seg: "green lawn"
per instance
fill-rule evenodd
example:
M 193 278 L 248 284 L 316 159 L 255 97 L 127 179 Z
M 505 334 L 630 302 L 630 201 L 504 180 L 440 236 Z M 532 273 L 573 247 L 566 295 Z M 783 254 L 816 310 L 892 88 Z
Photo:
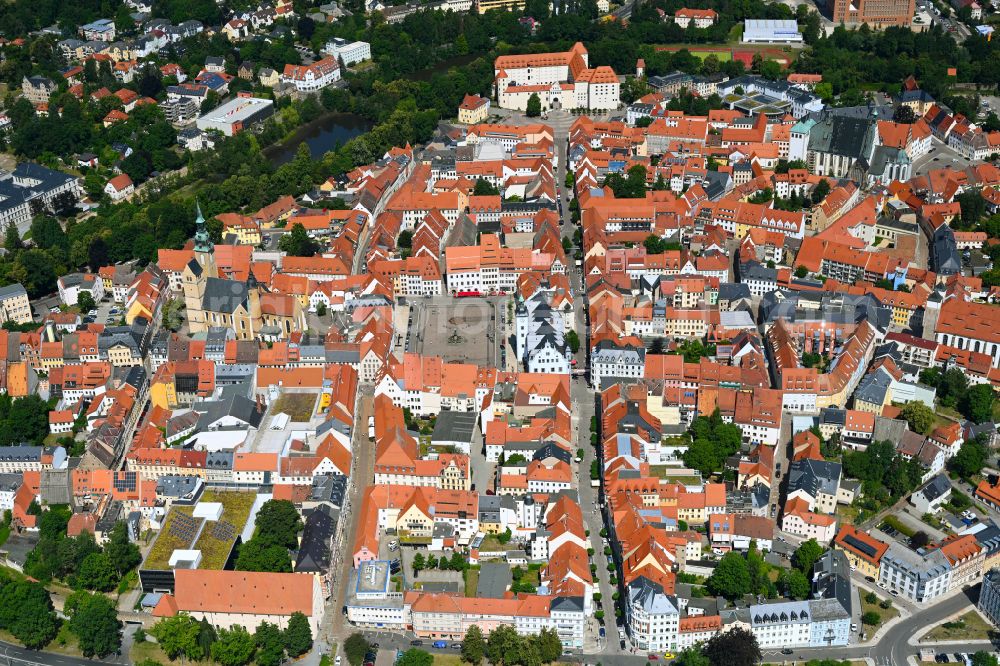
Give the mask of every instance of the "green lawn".
M 921 642 L 927 642 L 961 640 L 974 641 L 989 640 L 994 632 L 992 626 L 988 623 L 975 611 L 970 611 L 955 620 L 938 625 L 921 637 Z
M 472 597 L 476 597 L 479 574 L 479 569 L 468 569 L 465 573 L 465 596 L 470 598 Z
M 308 422 L 312 415 L 314 406 L 318 397 L 312 393 L 283 393 L 279 398 L 271 412 L 278 413 L 282 412 L 288 414 L 292 422 Z
M 433 666 L 461 666 L 462 663 L 460 655 L 454 654 L 433 654 Z
M 697 485 L 701 483 L 701 478 L 697 476 L 692 476 L 672 474 L 671 472 L 677 468 L 665 465 L 650 465 L 650 474 L 670 482 L 691 485 Z
M 484 539 L 479 549 L 482 552 L 486 552 L 507 551 L 507 545 L 502 544 L 497 536 L 493 534 L 487 534 Z
M 866 599 L 868 592 L 861 590 L 860 594 L 862 605 L 862 615 L 869 611 L 874 611 L 879 615 L 880 619 L 879 625 L 866 629 L 866 631 L 874 632 L 878 627 L 899 615 L 899 611 L 892 605 L 888 609 L 880 607 L 879 603 L 884 599 L 877 597 L 876 604 L 869 603 Z
M 851 505 L 837 505 L 836 514 L 842 524 L 856 524 L 860 509 Z
M 729 48 L 698 47 L 686 44 L 677 44 L 673 45 L 665 45 L 664 48 L 674 50 L 687 49 L 693 55 L 703 60 L 713 53 L 721 63 L 732 59 L 732 54 Z

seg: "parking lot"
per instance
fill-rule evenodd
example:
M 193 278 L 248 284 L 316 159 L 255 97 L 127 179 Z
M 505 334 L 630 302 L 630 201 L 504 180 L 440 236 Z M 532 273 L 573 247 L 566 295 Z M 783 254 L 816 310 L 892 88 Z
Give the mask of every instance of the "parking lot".
M 948 168 L 959 170 L 968 167 L 972 162 L 958 153 L 953 149 L 937 139 L 933 139 L 930 151 L 913 161 L 913 176 L 925 175 L 932 170 Z
M 123 306 L 114 302 L 109 294 L 103 299 L 98 302 L 93 314 L 86 312 L 81 312 L 82 324 L 95 323 L 100 323 L 107 326 L 118 325 L 124 315 Z M 43 319 L 52 312 L 60 311 L 61 303 L 57 295 L 36 300 L 34 304 L 35 316 L 39 319 Z

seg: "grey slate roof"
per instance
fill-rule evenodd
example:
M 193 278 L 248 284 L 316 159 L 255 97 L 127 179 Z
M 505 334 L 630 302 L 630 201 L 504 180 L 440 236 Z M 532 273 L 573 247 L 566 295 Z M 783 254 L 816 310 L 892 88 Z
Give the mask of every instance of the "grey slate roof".
M 481 566 L 476 592 L 476 597 L 483 598 L 499 599 L 504 597 L 505 592 L 509 589 L 512 583 L 512 577 L 510 565 L 503 562 L 484 562 Z
M 296 556 L 294 571 L 298 572 L 315 573 L 328 573 L 331 563 L 331 553 L 330 544 L 335 533 L 340 511 L 324 504 L 310 512 L 305 521 L 300 546 Z
M 641 607 L 646 613 L 651 614 L 679 613 L 676 597 L 669 596 L 664 593 L 662 586 L 650 580 L 644 576 L 639 576 L 629 584 L 627 591 L 629 603 Z
M 477 425 L 478 415 L 473 412 L 462 412 L 450 410 L 442 410 L 438 415 L 431 438 L 433 442 L 455 441 L 468 443 L 472 442 Z
M 872 404 L 883 404 L 887 393 L 892 383 L 893 379 L 891 375 L 884 369 L 880 368 L 873 372 L 870 372 L 862 377 L 854 394 L 855 400 L 859 400 Z
M 803 459 L 794 462 L 790 465 L 788 492 L 791 493 L 801 489 L 808 493 L 811 497 L 815 498 L 818 492 L 830 495 L 836 495 L 841 475 L 841 464 L 823 460 Z
M 229 417 L 238 419 L 249 426 L 255 428 L 259 428 L 264 414 L 264 409 L 258 410 L 257 403 L 237 393 L 231 393 L 220 400 L 208 401 L 196 403 L 193 410 L 201 413 L 198 425 L 198 431 L 207 430 L 212 424 L 222 418 Z
M 928 502 L 932 502 L 937 499 L 943 496 L 951 491 L 951 483 L 945 474 L 938 474 L 932 478 L 922 487 L 916 491 L 922 495 Z
M 245 282 L 208 277 L 206 282 L 202 305 L 204 310 L 214 312 L 234 313 L 240 306 L 246 304 L 248 300 L 248 289 Z

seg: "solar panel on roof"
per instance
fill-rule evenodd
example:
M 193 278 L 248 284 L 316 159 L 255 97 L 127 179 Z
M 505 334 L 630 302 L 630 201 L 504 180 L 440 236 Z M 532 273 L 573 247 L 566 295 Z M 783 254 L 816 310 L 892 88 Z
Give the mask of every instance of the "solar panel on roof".
M 116 490 L 121 492 L 134 491 L 137 485 L 137 473 L 133 471 L 116 472 L 113 483 Z
M 170 534 L 188 542 L 193 541 L 198 529 L 200 523 L 197 519 L 182 513 L 176 513 L 171 520 L 169 530 Z
M 236 534 L 235 527 L 230 523 L 223 521 L 219 521 L 214 525 L 211 533 L 212 537 L 220 541 L 228 541 L 233 540 Z
M 877 552 L 875 547 L 870 544 L 864 542 L 852 535 L 848 535 L 844 537 L 844 542 L 868 556 L 874 558 Z

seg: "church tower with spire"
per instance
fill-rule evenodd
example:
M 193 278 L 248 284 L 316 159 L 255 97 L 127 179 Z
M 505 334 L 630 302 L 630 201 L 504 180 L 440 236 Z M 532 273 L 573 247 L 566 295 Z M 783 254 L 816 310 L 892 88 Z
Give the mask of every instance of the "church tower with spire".
M 218 272 L 214 255 L 214 245 L 207 230 L 202 212 L 200 208 L 200 203 L 196 203 L 197 212 L 196 225 L 196 231 L 194 237 L 194 248 L 195 258 L 201 266 L 207 277 L 218 277 Z
M 248 276 L 246 281 L 247 293 L 247 311 L 252 327 L 256 326 L 258 329 L 262 324 L 262 313 L 260 295 L 262 288 L 255 276 L 251 265 L 249 269 Z
M 214 246 L 205 226 L 205 221 L 198 203 L 197 208 L 196 231 L 194 237 L 194 256 L 185 267 L 182 274 L 182 285 L 189 328 L 190 332 L 199 332 L 207 329 L 208 323 L 206 319 L 204 300 L 209 278 L 218 278 L 218 272 L 214 254 Z

